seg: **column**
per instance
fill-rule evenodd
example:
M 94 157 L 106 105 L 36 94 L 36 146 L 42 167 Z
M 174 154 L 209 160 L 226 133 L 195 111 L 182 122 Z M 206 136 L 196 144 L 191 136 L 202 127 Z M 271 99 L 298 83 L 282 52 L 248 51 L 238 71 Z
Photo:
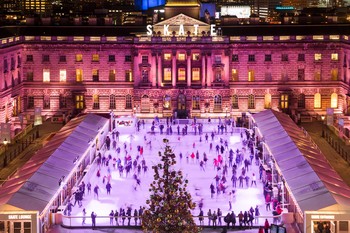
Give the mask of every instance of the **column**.
M 201 57 L 202 61 L 201 74 L 202 87 L 205 87 L 206 81 L 206 53 L 204 52 L 202 52 Z
M 207 53 L 206 66 L 206 80 L 207 86 L 212 86 L 213 69 L 213 66 L 211 56 L 211 52 L 209 52 Z
M 152 53 L 152 57 L 150 70 L 149 79 L 151 81 L 152 85 L 152 87 L 155 87 L 157 85 L 158 73 L 157 74 L 158 70 L 158 65 L 157 54 L 153 52 Z
M 160 51 L 157 55 L 157 59 L 158 63 L 157 62 L 158 69 L 157 67 L 158 81 L 157 79 L 158 83 L 159 84 L 157 84 L 159 88 L 162 84 L 162 68 L 163 70 L 162 65 L 162 57 Z
M 139 71 L 139 57 L 137 51 L 134 51 L 133 64 L 133 70 L 132 74 L 134 81 L 134 86 L 140 85 L 138 84 L 140 83 L 139 76 L 140 78 Z M 124 74 L 123 74 L 124 76 L 126 75 Z
M 187 76 L 186 74 L 187 78 L 187 86 L 190 87 L 191 85 L 191 51 L 187 51 Z
M 172 56 L 172 86 L 175 87 L 176 87 L 176 72 L 177 74 L 176 65 L 176 51 L 173 51 Z

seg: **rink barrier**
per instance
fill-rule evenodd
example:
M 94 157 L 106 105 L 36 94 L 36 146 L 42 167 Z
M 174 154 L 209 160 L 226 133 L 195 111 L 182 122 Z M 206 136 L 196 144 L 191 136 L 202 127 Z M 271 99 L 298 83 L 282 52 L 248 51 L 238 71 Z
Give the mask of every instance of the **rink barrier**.
M 125 216 L 124 225 L 122 224 L 122 220 L 123 216 L 118 216 L 118 226 L 113 216 L 113 224 L 111 224 L 109 216 L 96 216 L 96 228 L 141 228 L 140 221 L 139 216 L 135 225 L 135 220 L 133 216 Z M 77 228 L 75 229 L 84 228 L 92 228 L 92 223 L 91 219 L 90 214 L 87 214 L 85 218 L 85 224 L 83 224 L 84 216 L 70 216 L 62 215 L 62 221 L 61 226 L 65 228 Z M 282 216 L 283 214 L 275 216 L 259 216 L 257 221 L 255 218 L 252 225 L 244 225 L 240 228 L 239 224 L 238 217 L 236 217 L 236 223 L 234 229 L 240 229 L 257 228 L 264 225 L 266 219 L 272 224 L 283 226 L 283 222 L 281 222 Z M 203 221 L 200 225 L 199 216 L 193 216 L 194 219 L 197 225 L 198 226 L 206 228 L 214 227 L 212 223 L 209 225 L 209 220 L 208 216 L 203 216 Z M 219 223 L 217 218 L 217 227 L 222 227 L 227 225 L 224 221 L 225 214 L 221 218 L 221 226 Z M 232 228 L 232 224 L 230 222 L 230 228 Z M 130 226 L 128 223 L 130 217 Z

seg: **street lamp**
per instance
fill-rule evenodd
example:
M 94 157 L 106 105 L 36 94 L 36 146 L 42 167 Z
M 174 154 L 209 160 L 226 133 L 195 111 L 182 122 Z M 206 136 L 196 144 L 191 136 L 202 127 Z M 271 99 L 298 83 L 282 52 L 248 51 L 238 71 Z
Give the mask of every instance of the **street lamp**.
M 227 115 L 228 109 L 227 104 L 225 108 L 226 114 L 225 118 L 226 117 L 227 119 Z
M 136 107 L 135 105 L 133 109 L 134 110 L 134 114 L 136 117 Z
M 6 155 L 7 146 L 8 142 L 6 138 L 5 137 L 3 142 L 5 150 L 4 153 L 4 161 L 3 166 L 6 167 L 7 165 L 7 153 Z
M 110 131 L 114 130 L 113 129 L 113 127 L 114 113 L 112 109 L 110 111 Z

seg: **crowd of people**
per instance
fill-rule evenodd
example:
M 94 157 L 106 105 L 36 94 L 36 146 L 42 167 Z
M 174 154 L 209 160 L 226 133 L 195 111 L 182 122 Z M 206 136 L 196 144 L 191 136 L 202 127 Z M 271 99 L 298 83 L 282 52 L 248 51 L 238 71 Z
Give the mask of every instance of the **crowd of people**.
M 155 118 L 149 125 L 143 120 L 136 121 L 136 133 L 145 132 L 142 141 L 133 142 L 131 134 L 129 141 L 120 139 L 121 133 L 115 128 L 106 138 L 105 142 L 98 152 L 95 160 L 96 164 L 96 179 L 83 180 L 73 194 L 75 201 L 70 205 L 69 216 L 77 203 L 78 208 L 83 208 L 83 215 L 82 224 L 85 225 L 86 208 L 83 207 L 83 199 L 93 191 L 94 200 L 99 201 L 99 193 L 104 192 L 115 197 L 121 187 L 112 187 L 114 178 L 111 173 L 117 172 L 119 179 L 125 179 L 133 183 L 132 187 L 135 192 L 141 191 L 143 178 L 148 174 L 148 164 L 154 163 L 145 153 L 155 153 L 151 146 L 153 139 L 161 134 L 174 135 L 175 141 L 181 145 L 181 140 L 186 140 L 186 144 L 190 143 L 191 147 L 180 146 L 177 150 L 177 161 L 180 165 L 185 162 L 181 161 L 185 155 L 187 166 L 199 166 L 199 172 L 215 174 L 208 186 L 210 199 L 217 200 L 227 200 L 227 205 L 223 210 L 219 208 L 212 211 L 209 207 L 205 212 L 204 207 L 208 201 L 204 190 L 198 190 L 193 194 L 194 198 L 199 198 L 197 207 L 193 212 L 193 216 L 197 218 L 199 225 L 204 225 L 207 218 L 207 225 L 214 227 L 220 226 L 246 228 L 250 228 L 254 225 L 261 224 L 259 220 L 261 211 L 258 205 L 249 209 L 237 211 L 236 204 L 242 200 L 235 200 L 238 190 L 257 188 L 259 183 L 263 183 L 262 198 L 266 204 L 266 211 L 272 211 L 273 215 L 280 215 L 282 210 L 277 198 L 272 210 L 268 207 L 273 200 L 271 188 L 271 177 L 264 178 L 261 163 L 262 159 L 262 152 L 257 146 L 257 138 L 253 130 L 241 130 L 239 135 L 240 143 L 230 143 L 228 137 L 233 134 L 238 123 L 232 119 L 218 119 L 215 123 L 208 117 L 208 124 L 204 124 L 196 119 L 191 120 L 189 124 L 180 125 L 172 118 L 167 118 L 163 123 L 159 118 Z M 136 208 L 128 203 L 118 207 L 109 212 L 110 225 L 117 226 L 140 225 L 142 213 L 145 205 Z M 96 209 L 91 214 L 92 226 L 96 226 Z M 172 127 L 177 128 L 176 132 L 172 132 Z

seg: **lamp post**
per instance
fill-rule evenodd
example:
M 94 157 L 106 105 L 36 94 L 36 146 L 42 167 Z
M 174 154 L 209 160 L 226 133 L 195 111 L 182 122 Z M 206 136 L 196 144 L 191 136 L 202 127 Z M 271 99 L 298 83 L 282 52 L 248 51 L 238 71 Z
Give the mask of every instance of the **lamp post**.
M 114 113 L 112 109 L 110 111 L 110 133 L 113 129 L 113 127 Z
M 135 105 L 133 109 L 134 111 L 134 116 L 136 116 L 136 107 Z
M 226 113 L 225 117 L 227 118 L 227 114 L 228 110 L 227 104 L 225 108 Z
M 7 165 L 7 152 L 6 154 L 7 150 L 7 146 L 8 142 L 6 138 L 5 137 L 3 142 L 5 150 L 4 151 L 4 159 L 3 166 L 6 167 Z

